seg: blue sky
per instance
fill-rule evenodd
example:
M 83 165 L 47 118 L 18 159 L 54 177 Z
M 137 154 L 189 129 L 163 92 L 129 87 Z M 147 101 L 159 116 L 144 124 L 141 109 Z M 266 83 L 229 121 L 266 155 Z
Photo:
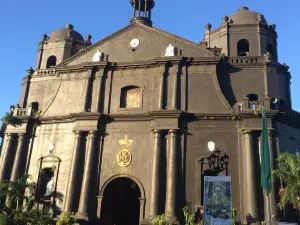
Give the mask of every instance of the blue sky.
M 0 64 L 1 68 L 0 109 L 0 117 L 9 110 L 9 106 L 17 103 L 20 92 L 20 85 L 23 77 L 30 66 L 34 67 L 38 43 L 43 33 L 49 34 L 53 30 L 65 27 L 67 23 L 73 24 L 77 30 L 84 36 L 91 32 L 93 43 L 101 39 L 128 24 L 132 14 L 129 0 L 91 0 L 87 1 L 55 0 L 48 1 L 32 0 L 23 1 L 19 0 L 1 0 L 0 5 L 0 37 L 1 49 Z M 232 0 L 228 1 L 216 0 L 205 1 L 197 0 L 156 0 L 156 6 L 152 17 L 155 26 L 193 41 L 198 42 L 203 39 L 205 24 L 209 22 L 215 28 L 220 25 L 222 16 L 232 14 L 242 6 L 248 6 L 250 10 L 257 11 L 264 14 L 269 24 L 277 24 L 279 61 L 289 65 L 292 76 L 292 100 L 294 109 L 300 112 L 300 103 L 299 99 L 300 93 L 300 75 L 299 49 L 300 26 L 298 20 L 300 1 L 296 0 L 283 1 L 275 0 Z

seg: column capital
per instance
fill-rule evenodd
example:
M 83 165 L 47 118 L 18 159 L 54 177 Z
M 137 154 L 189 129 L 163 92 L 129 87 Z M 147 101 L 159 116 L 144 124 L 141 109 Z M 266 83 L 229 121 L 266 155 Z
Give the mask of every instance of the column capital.
M 241 132 L 243 135 L 252 134 L 254 133 L 254 130 L 250 130 L 248 129 L 246 130 L 242 130 Z
M 154 129 L 156 130 L 152 130 L 153 134 L 158 137 L 159 136 L 161 136 L 162 130 Z
M 169 134 L 174 135 L 178 133 L 180 131 L 177 129 L 171 129 L 170 131 L 169 129 Z
M 18 136 L 24 138 L 22 137 L 26 136 L 26 133 L 18 133 Z
M 92 130 L 88 132 L 89 136 L 95 136 L 97 134 L 97 130 Z
M 73 130 L 74 134 L 77 135 L 81 135 L 82 133 L 82 131 L 80 130 Z

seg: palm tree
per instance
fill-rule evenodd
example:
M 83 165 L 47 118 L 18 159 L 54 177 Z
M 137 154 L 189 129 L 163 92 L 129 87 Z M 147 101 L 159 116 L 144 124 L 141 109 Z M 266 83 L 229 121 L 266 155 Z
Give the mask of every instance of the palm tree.
M 29 183 L 28 181 L 29 175 L 26 175 L 19 178 L 18 178 L 14 181 L 5 181 L 0 184 L 0 189 L 2 192 L 0 191 L 0 197 L 5 195 L 6 197 L 6 205 L 9 209 L 10 208 L 18 209 L 23 207 L 23 204 L 24 200 L 27 206 L 29 204 L 28 203 L 33 201 L 34 192 L 35 188 L 33 183 Z M 30 192 L 30 194 L 25 194 L 25 192 Z
M 292 204 L 294 208 L 300 210 L 299 199 L 298 201 L 300 194 L 300 157 L 299 157 L 295 154 L 287 153 L 284 153 L 280 154 L 277 160 L 277 169 L 273 171 L 272 172 L 273 177 L 280 179 L 284 186 L 285 187 L 280 189 L 280 198 L 279 207 L 280 209 L 284 209 L 288 204 Z

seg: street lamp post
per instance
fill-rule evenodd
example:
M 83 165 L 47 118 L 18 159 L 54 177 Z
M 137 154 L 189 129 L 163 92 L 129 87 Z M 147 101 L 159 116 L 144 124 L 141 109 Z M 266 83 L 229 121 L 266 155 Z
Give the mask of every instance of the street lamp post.
M 214 150 L 212 154 L 207 157 L 200 159 L 201 165 L 201 173 L 203 173 L 203 166 L 204 164 L 208 164 L 210 170 L 214 171 L 219 174 L 221 172 L 225 170 L 226 174 L 226 176 L 228 176 L 228 172 L 229 156 L 225 153 L 221 157 L 221 151 L 217 148 L 218 149 Z

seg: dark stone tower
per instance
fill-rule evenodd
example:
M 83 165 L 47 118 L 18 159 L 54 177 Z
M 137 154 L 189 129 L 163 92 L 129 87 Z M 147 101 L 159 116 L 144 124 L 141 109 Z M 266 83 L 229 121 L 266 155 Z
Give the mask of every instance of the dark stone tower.
M 151 16 L 151 12 L 155 5 L 155 4 L 154 0 L 132 0 L 130 1 L 133 8 L 133 17 L 131 20 L 131 22 L 138 21 L 139 23 L 143 23 L 145 25 L 152 26 Z

